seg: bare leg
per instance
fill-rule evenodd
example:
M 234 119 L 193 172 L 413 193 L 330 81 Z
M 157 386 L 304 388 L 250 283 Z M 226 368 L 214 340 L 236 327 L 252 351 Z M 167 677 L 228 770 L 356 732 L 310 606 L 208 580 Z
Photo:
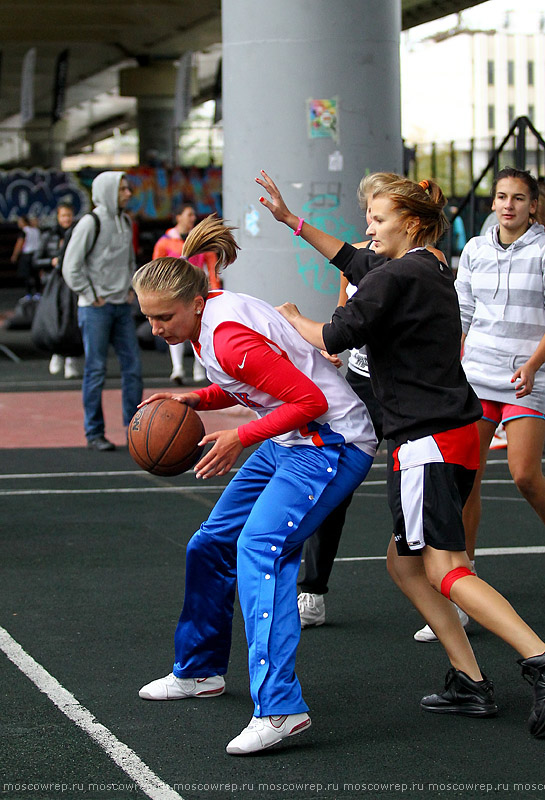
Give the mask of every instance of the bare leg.
M 464 506 L 463 513 L 463 521 L 465 533 L 467 554 L 471 560 L 474 560 L 477 535 L 481 516 L 481 484 L 486 465 L 489 449 L 496 427 L 495 423 L 482 419 L 477 422 L 477 427 L 479 432 L 480 448 L 480 467 L 477 472 L 472 490 Z
M 509 644 L 525 658 L 545 653 L 545 642 L 527 625 L 503 596 L 487 583 L 476 576 L 467 576 L 456 580 L 451 589 L 451 599 L 476 621 Z M 430 583 L 439 593 L 441 582 L 445 575 L 453 569 L 463 566 L 470 567 L 466 552 L 437 550 L 429 546 L 424 547 L 423 556 L 424 567 Z
M 505 426 L 508 443 L 508 462 L 510 471 L 517 488 L 545 524 L 545 478 L 542 471 L 541 459 L 545 442 L 545 421 L 530 416 L 509 421 Z
M 388 547 L 387 560 L 388 572 L 396 584 L 422 615 L 433 630 L 442 644 L 453 667 L 466 673 L 472 680 L 480 681 L 482 677 L 472 649 L 453 604 L 431 586 L 425 571 L 422 556 L 398 556 L 393 536 Z

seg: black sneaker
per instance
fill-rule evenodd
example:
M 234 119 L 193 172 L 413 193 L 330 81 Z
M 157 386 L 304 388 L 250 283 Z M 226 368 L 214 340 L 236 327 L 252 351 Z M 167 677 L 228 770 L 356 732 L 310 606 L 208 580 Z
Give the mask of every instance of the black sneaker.
M 445 681 L 445 691 L 441 694 L 434 694 L 422 698 L 420 705 L 423 710 L 438 713 L 455 713 L 468 716 L 491 716 L 497 713 L 498 708 L 495 702 L 493 683 L 484 676 L 482 681 L 474 681 L 464 672 L 451 668 L 447 673 Z
M 93 449 L 99 451 L 112 451 L 116 449 L 115 444 L 106 439 L 103 435 L 89 440 L 88 439 L 87 446 L 89 449 Z
M 544 654 L 524 659 L 517 660 L 522 668 L 522 676 L 533 686 L 534 696 L 534 704 L 528 721 L 529 729 L 532 735 L 538 738 L 545 738 L 545 652 Z

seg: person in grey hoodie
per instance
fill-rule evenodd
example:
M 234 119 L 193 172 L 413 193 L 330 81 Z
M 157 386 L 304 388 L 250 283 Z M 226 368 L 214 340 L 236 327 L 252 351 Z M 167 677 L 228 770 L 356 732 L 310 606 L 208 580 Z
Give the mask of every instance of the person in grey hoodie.
M 83 385 L 84 426 L 88 447 L 100 451 L 115 450 L 115 445 L 105 438 L 105 425 L 102 404 L 102 395 L 106 374 L 108 348 L 112 343 L 121 368 L 123 424 L 127 427 L 141 400 L 143 388 L 139 348 L 130 303 L 132 296 L 131 281 L 136 264 L 132 242 L 132 228 L 130 220 L 124 210 L 132 194 L 125 173 L 108 171 L 97 175 L 92 184 L 92 198 L 98 223 L 91 214 L 84 215 L 75 227 L 65 252 L 62 268 L 63 277 L 70 288 L 78 294 L 78 320 L 82 333 L 85 355 Z
M 545 482 L 541 462 L 545 439 L 545 228 L 536 221 L 539 191 L 536 179 L 527 171 L 506 167 L 499 172 L 493 184 L 493 208 L 498 222 L 482 236 L 475 237 L 466 244 L 461 256 L 456 283 L 462 323 L 463 365 L 467 378 L 482 404 L 483 416 L 478 423 L 480 443 L 480 465 L 473 488 L 464 508 L 464 524 L 468 556 L 472 560 L 481 512 L 481 483 L 492 438 L 498 424 L 502 422 L 506 430 L 508 465 L 516 487 L 545 524 Z

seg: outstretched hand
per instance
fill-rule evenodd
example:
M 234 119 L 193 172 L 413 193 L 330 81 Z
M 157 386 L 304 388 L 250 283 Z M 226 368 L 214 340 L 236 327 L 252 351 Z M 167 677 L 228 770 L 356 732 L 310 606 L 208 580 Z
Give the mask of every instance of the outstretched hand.
M 260 170 L 262 177 L 255 178 L 256 182 L 266 190 L 271 199 L 269 200 L 263 196 L 259 198 L 260 203 L 269 209 L 269 210 L 277 221 L 282 222 L 295 229 L 298 223 L 298 217 L 291 213 L 285 203 L 279 190 L 270 177 L 266 174 L 264 170 Z
M 205 435 L 199 444 L 204 445 L 214 441 L 213 446 L 193 468 L 197 478 L 207 479 L 217 475 L 219 476 L 227 474 L 233 466 L 244 448 L 239 438 L 237 429 L 219 430 L 218 431 Z

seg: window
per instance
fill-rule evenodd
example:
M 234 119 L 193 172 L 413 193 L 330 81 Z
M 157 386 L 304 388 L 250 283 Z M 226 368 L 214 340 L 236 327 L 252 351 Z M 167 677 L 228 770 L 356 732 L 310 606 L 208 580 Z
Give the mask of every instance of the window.
M 534 86 L 534 78 L 535 66 L 534 62 L 529 60 L 527 63 L 527 73 L 528 85 L 530 86 Z
M 494 61 L 488 59 L 487 66 L 487 75 L 488 85 L 493 86 L 495 82 L 495 78 Z
M 515 80 L 515 64 L 513 60 L 508 60 L 507 65 L 507 70 L 508 86 L 514 86 Z
M 488 104 L 488 129 L 490 130 L 494 130 L 495 128 L 495 106 L 490 104 L 489 106 Z
M 515 109 L 514 105 L 509 104 L 511 105 L 508 105 L 508 125 L 510 126 L 513 122 L 515 118 Z
M 528 107 L 528 118 L 529 118 L 531 122 L 535 122 L 535 106 L 531 103 Z

